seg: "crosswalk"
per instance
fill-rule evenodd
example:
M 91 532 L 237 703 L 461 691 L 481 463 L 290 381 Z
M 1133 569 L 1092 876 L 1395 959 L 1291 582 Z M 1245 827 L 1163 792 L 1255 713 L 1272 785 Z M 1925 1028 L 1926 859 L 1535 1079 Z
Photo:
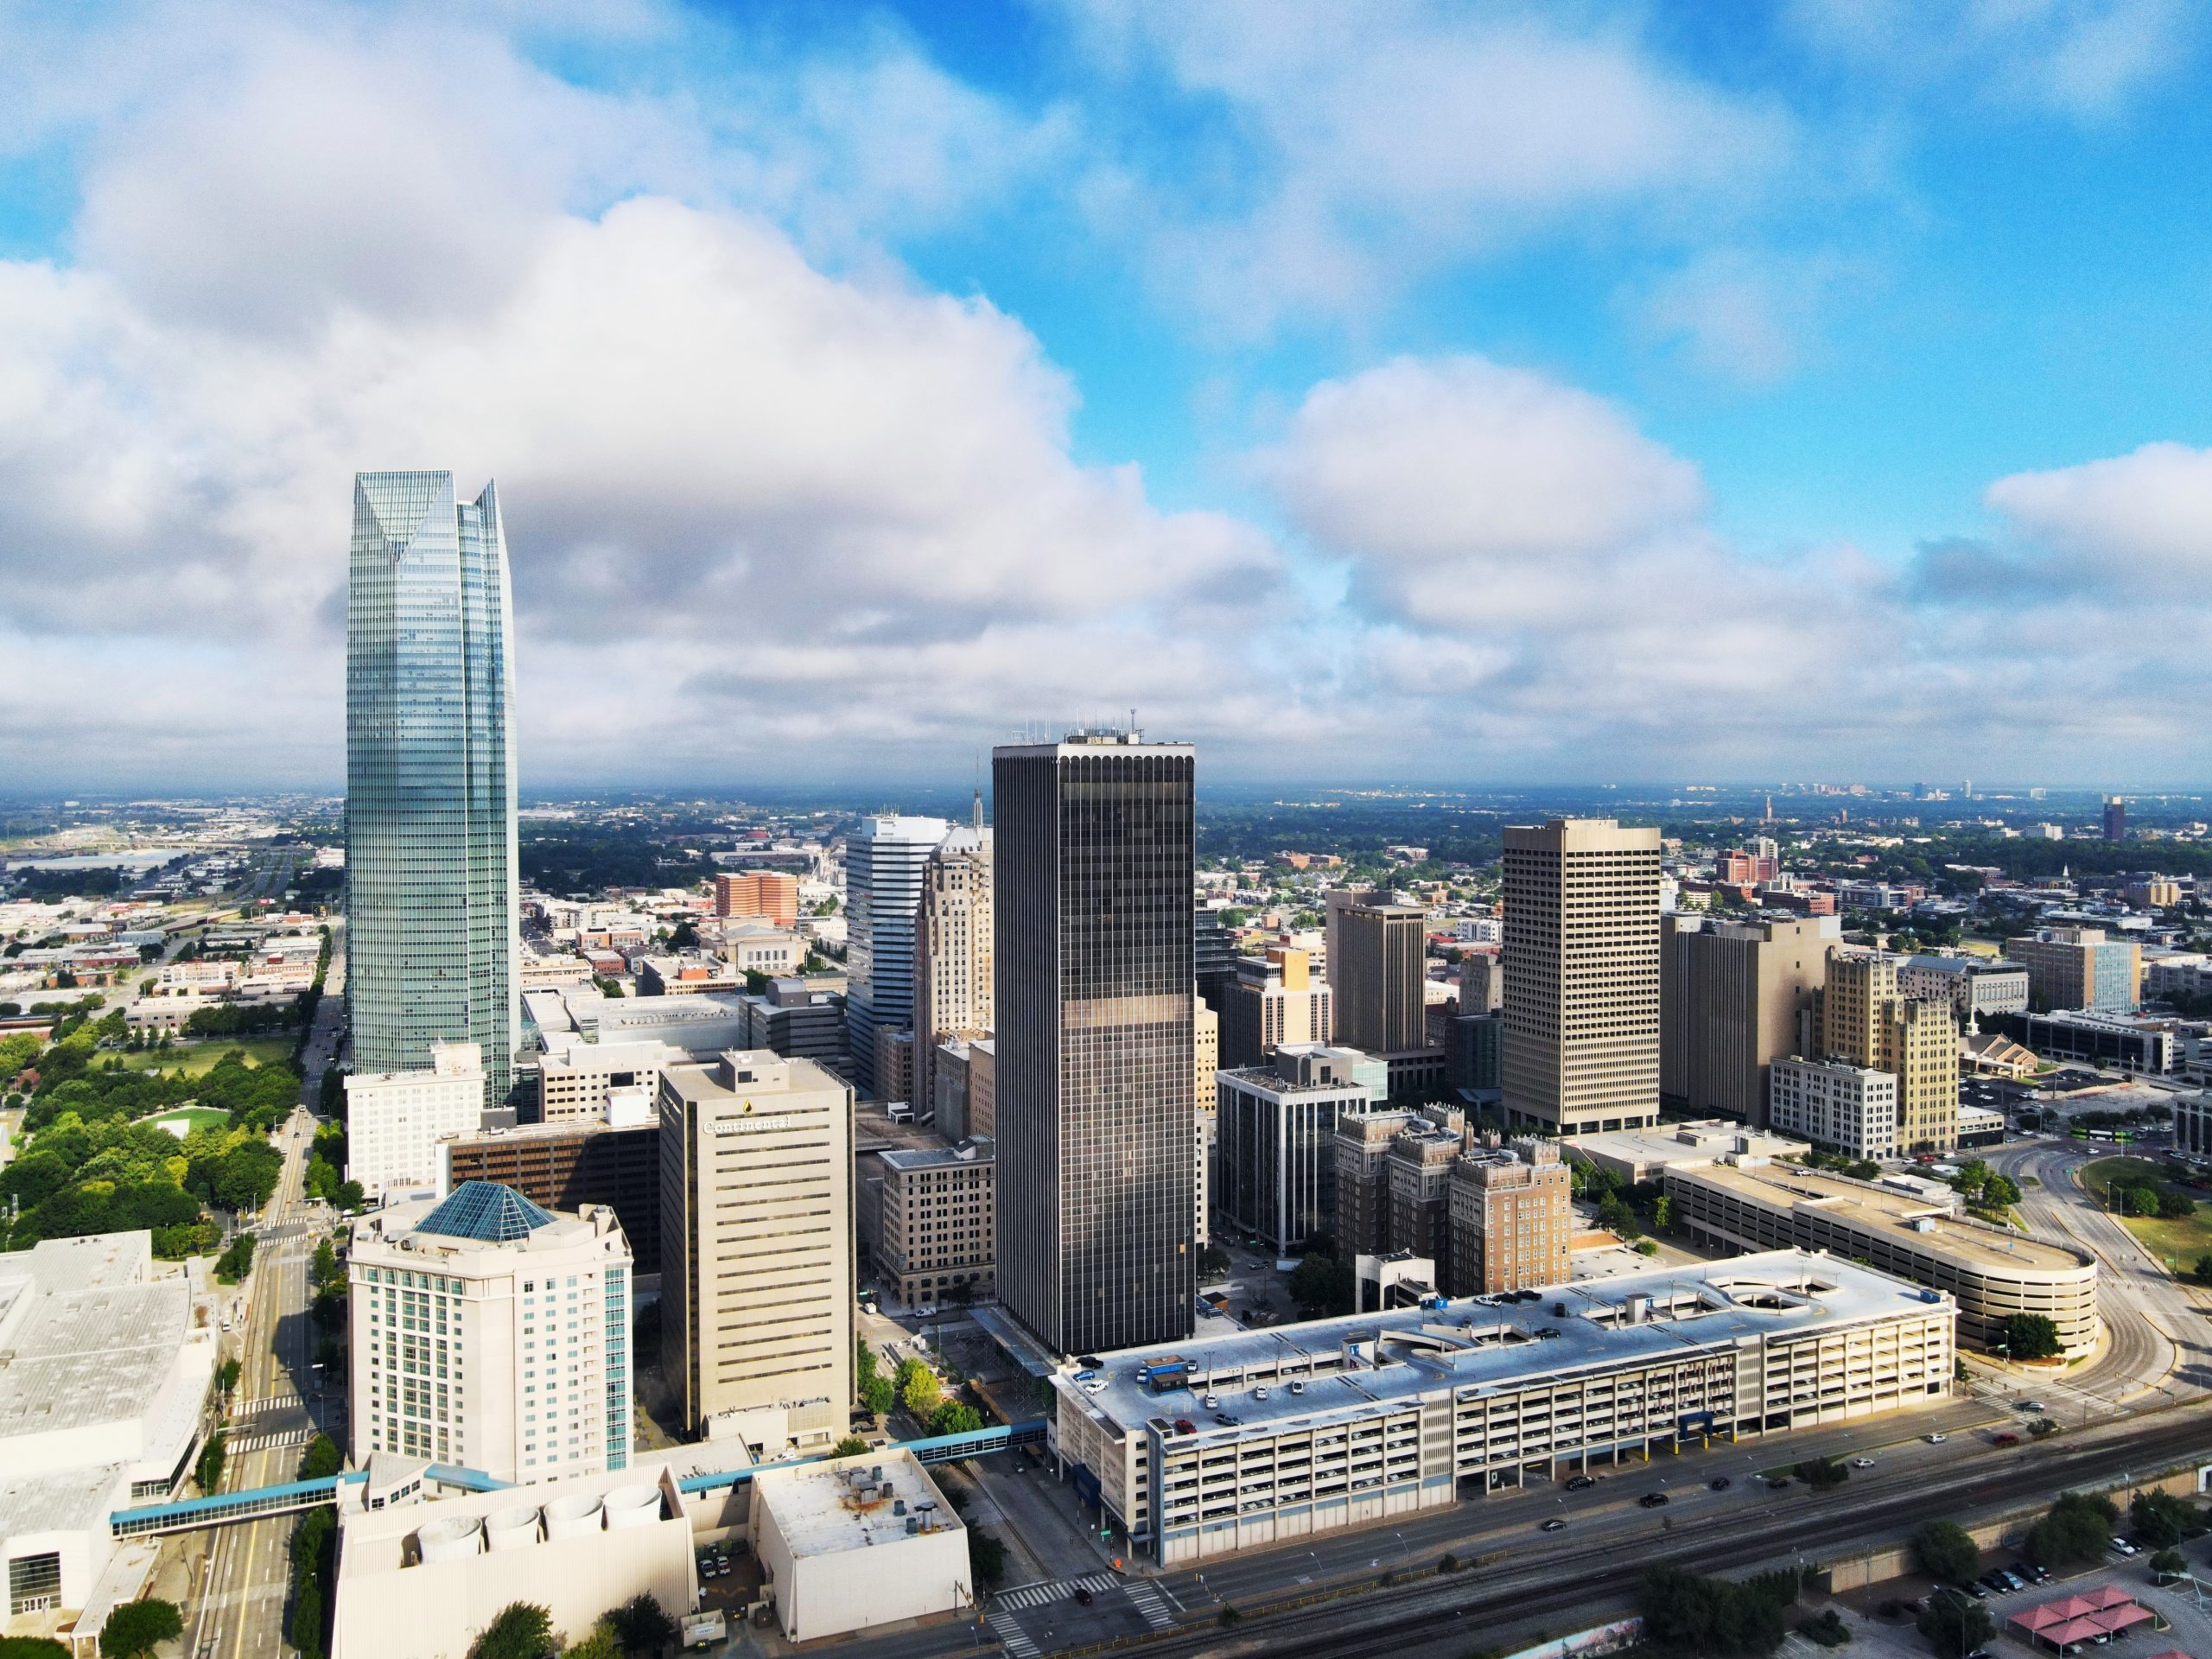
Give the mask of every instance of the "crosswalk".
M 987 1623 L 1006 1653 L 1013 1659 L 1039 1659 L 1040 1650 L 1035 1642 L 1024 1633 L 1010 1611 L 993 1611 L 987 1618 Z
M 297 1394 L 284 1394 L 238 1403 L 232 1408 L 232 1419 L 240 1419 L 272 1411 L 300 1408 L 302 1402 Z
M 1079 1579 L 1040 1581 L 1001 1592 L 993 1599 L 995 1609 L 1016 1612 L 1051 1602 L 1070 1599 L 1077 1586 L 1096 1594 L 1102 1593 L 1119 1581 L 1114 1573 L 1102 1571 Z
M 1123 1587 L 1149 1626 L 1155 1630 L 1166 1630 L 1173 1626 L 1176 1621 L 1162 1590 L 1151 1582 L 1141 1580 L 1123 1580 Z
M 226 1452 L 232 1455 L 266 1449 L 306 1445 L 312 1439 L 314 1431 L 302 1428 L 230 1440 L 226 1444 Z

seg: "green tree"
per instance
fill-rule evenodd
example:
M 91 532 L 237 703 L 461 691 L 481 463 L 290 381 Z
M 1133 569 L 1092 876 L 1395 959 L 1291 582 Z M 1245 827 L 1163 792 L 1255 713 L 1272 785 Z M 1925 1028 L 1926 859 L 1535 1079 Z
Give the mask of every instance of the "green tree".
M 1916 1621 L 1917 1629 L 1943 1659 L 1961 1659 L 1979 1649 L 1994 1635 L 1994 1624 L 1988 1612 L 1979 1604 L 1957 1592 L 1940 1591 L 1931 1595 Z
M 335 1564 L 336 1524 L 334 1510 L 326 1506 L 308 1510 L 290 1539 L 293 1589 L 289 1630 L 290 1640 L 302 1659 L 323 1659 L 329 1586 Z
M 948 1401 L 938 1406 L 929 1420 L 930 1431 L 934 1436 L 972 1433 L 983 1427 L 982 1419 L 975 1408 L 963 1402 Z
M 833 1446 L 828 1455 L 832 1459 L 864 1454 L 872 1449 L 870 1443 L 860 1435 L 849 1433 Z
M 2140 1542 L 2152 1548 L 2173 1547 L 2206 1532 L 2204 1516 L 2196 1505 L 2170 1492 L 2155 1490 L 2136 1493 L 2131 1503 L 2128 1514 L 2131 1534 Z
M 925 1366 L 913 1361 L 905 1361 L 899 1368 L 903 1376 L 899 1389 L 900 1399 L 909 1413 L 918 1421 L 926 1421 L 939 1402 L 942 1389 L 937 1376 Z
M 2159 1194 L 2158 1212 L 2162 1219 L 2180 1220 L 2194 1217 L 2197 1205 L 2186 1193 L 2167 1189 Z
M 1849 1478 L 1849 1469 L 1840 1459 L 1831 1456 L 1802 1460 L 1795 1465 L 1793 1472 L 1815 1491 L 1824 1491 L 1844 1484 Z
M 1674 1219 L 1674 1201 L 1670 1196 L 1662 1195 L 1655 1201 L 1651 1214 L 1652 1226 L 1656 1230 L 1665 1231 L 1671 1228 Z
M 1972 1581 L 1980 1570 L 1980 1551 L 1965 1529 L 1950 1520 L 1935 1520 L 1923 1524 L 1913 1536 L 1913 1551 L 1922 1570 L 1942 1583 L 1961 1585 Z
M 1287 1289 L 1306 1317 L 1320 1317 L 1352 1312 L 1355 1294 L 1354 1275 L 1351 1266 L 1333 1255 L 1316 1251 L 1303 1256 L 1289 1277 Z
M 623 1659 L 622 1650 L 613 1631 L 603 1618 L 582 1641 L 571 1644 L 563 1651 L 562 1659 Z
M 508 1605 L 491 1620 L 469 1649 L 469 1659 L 550 1659 L 557 1652 L 548 1609 L 543 1605 L 518 1601 Z
M 326 1478 L 338 1474 L 343 1468 L 343 1456 L 339 1448 L 327 1435 L 317 1433 L 304 1448 L 296 1478 L 302 1480 Z
M 226 1395 L 234 1391 L 240 1377 L 242 1370 L 240 1360 L 232 1358 L 223 1361 L 218 1374 L 219 1391 Z
M 977 1585 L 994 1588 L 1005 1577 L 1007 1553 L 1003 1542 L 989 1533 L 971 1526 L 967 1529 L 972 1572 Z
M 2188 1568 L 2186 1558 L 2178 1548 L 2170 1547 L 2160 1550 L 2152 1557 L 2147 1565 L 2150 1571 L 2161 1580 L 2186 1574 Z
M 208 1438 L 195 1465 L 194 1478 L 203 1495 L 212 1495 L 219 1491 L 226 1456 L 226 1431 L 218 1428 Z
M 2017 1360 L 2036 1360 L 2056 1357 L 2061 1351 L 2058 1332 L 2055 1321 L 2048 1316 L 2031 1313 L 2018 1313 L 2008 1316 L 2003 1323 L 2004 1341 L 2011 1358 Z
M 606 1615 L 603 1622 L 611 1629 L 622 1652 L 632 1659 L 641 1659 L 658 1655 L 677 1642 L 680 1633 L 677 1623 L 650 1592 L 642 1592 Z
M 72 1659 L 71 1649 L 61 1643 L 46 1638 L 16 1637 L 0 1637 L 0 1659 Z
M 100 1634 L 100 1650 L 105 1659 L 148 1659 L 158 1644 L 177 1639 L 183 1633 L 181 1611 L 173 1603 L 151 1598 L 119 1605 L 110 1613 Z
M 2025 1550 L 2031 1560 L 2052 1568 L 2101 1561 L 2108 1548 L 2117 1518 L 2117 1509 L 2107 1499 L 2088 1493 L 2070 1492 L 2062 1494 L 2048 1512 L 2029 1529 Z
M 1783 1612 L 1795 1599 L 1797 1586 L 1795 1573 L 1766 1573 L 1740 1583 L 1706 1577 L 1680 1567 L 1657 1567 L 1646 1573 L 1639 1586 L 1638 1603 L 1644 1619 L 1645 1643 L 1659 1653 L 1691 1659 L 1719 1659 L 1723 1656 L 1756 1656 L 1773 1653 L 1787 1635 Z

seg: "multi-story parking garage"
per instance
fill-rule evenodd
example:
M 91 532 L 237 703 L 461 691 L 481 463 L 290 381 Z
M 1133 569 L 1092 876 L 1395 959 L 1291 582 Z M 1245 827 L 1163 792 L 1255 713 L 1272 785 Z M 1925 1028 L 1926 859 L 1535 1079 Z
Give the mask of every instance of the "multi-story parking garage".
M 1675 1200 L 1675 1217 L 1701 1246 L 1756 1251 L 1785 1248 L 1825 1249 L 1947 1294 L 1957 1301 L 1961 1343 L 1993 1352 L 2005 1343 L 2004 1322 L 2011 1314 L 2032 1313 L 2051 1318 L 2068 1358 L 2089 1352 L 2098 1335 L 2094 1258 L 1960 1216 L 1914 1193 L 1783 1164 L 1724 1162 L 1665 1172 L 1666 1192 Z
M 1942 1399 L 1953 1376 L 1955 1307 L 1949 1297 L 1824 1255 L 1787 1249 L 1694 1268 L 1668 1268 L 1543 1290 L 1534 1300 L 1433 1300 L 1428 1306 L 1328 1319 L 1157 1349 L 1123 1351 L 1056 1376 L 1052 1444 L 1064 1469 L 1164 1565 L 1192 1560 L 1402 1514 L 1717 1436 L 1733 1438 L 1844 1421 Z

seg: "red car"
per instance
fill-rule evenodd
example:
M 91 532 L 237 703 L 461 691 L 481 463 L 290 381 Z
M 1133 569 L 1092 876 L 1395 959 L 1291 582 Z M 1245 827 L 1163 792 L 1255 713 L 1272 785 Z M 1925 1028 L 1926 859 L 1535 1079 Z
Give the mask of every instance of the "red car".
M 1993 1445 L 1999 1446 L 2011 1446 L 2019 1445 L 2019 1437 L 2017 1433 L 2004 1432 L 1993 1436 Z

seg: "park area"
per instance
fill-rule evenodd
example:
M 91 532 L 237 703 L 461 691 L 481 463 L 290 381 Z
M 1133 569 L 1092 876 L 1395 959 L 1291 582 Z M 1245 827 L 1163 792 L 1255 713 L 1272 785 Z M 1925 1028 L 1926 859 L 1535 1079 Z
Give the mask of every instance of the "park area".
M 296 1041 L 290 1035 L 283 1036 L 213 1038 L 190 1042 L 175 1042 L 167 1049 L 151 1049 L 102 1055 L 103 1061 L 110 1058 L 120 1058 L 126 1068 L 190 1078 L 201 1077 L 213 1069 L 226 1053 L 243 1050 L 248 1064 L 257 1067 L 275 1064 L 289 1064 Z
M 2192 1191 L 2178 1184 L 2164 1166 L 2149 1159 L 2118 1156 L 2094 1160 L 2081 1169 L 2083 1188 L 2115 1215 L 2135 1237 L 2177 1274 L 2192 1273 L 2201 1257 L 2212 1255 L 2212 1214 Z M 2167 1200 L 2167 1207 L 2177 1211 L 2181 1201 L 2190 1205 L 2188 1214 L 2157 1215 L 2122 1212 L 2122 1205 L 2140 1209 L 2140 1202 L 2129 1205 L 2128 1193 L 2152 1189 Z

